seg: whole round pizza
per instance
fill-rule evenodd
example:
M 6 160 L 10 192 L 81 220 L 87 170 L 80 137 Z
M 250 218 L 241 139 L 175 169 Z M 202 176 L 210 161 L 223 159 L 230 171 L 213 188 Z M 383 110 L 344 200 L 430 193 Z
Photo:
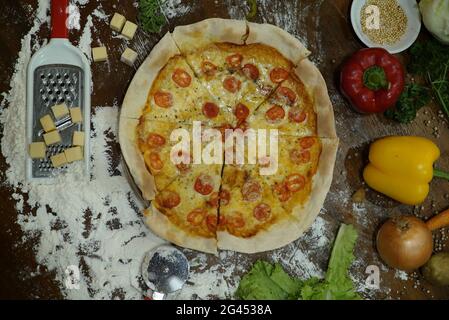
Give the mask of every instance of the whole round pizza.
M 145 212 L 145 221 L 154 233 L 180 246 L 215 254 L 218 249 L 252 253 L 271 250 L 282 247 L 299 238 L 311 225 L 320 211 L 331 184 L 338 143 L 332 107 L 324 80 L 319 71 L 307 58 L 309 52 L 295 37 L 272 25 L 222 19 L 208 19 L 195 24 L 176 27 L 173 33 L 167 33 L 155 47 L 138 71 L 129 88 L 122 107 L 120 121 L 120 142 L 123 154 L 135 182 L 151 205 Z

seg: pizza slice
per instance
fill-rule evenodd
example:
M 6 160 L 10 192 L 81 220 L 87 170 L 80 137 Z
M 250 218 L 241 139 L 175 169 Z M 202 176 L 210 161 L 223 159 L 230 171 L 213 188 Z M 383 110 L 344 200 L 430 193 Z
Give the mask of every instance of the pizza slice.
M 220 230 L 227 232 L 237 237 L 248 238 L 253 236 L 261 230 L 266 228 L 273 224 L 278 220 L 288 217 L 288 213 L 282 208 L 281 204 L 274 196 L 270 187 L 261 177 L 256 166 L 247 164 L 242 166 L 234 165 L 226 165 L 223 172 L 221 192 L 220 193 Z
M 194 120 L 201 121 L 206 124 L 217 123 L 227 123 L 231 117 L 220 107 L 218 102 L 201 84 L 195 76 L 190 67 L 182 57 L 178 55 L 171 59 L 167 64 L 160 72 L 153 83 L 149 93 L 145 109 L 143 111 L 143 117 L 147 120 L 167 121 L 181 123 L 190 123 Z
M 147 120 L 173 122 L 183 124 L 191 124 L 192 120 L 201 121 L 207 125 L 230 122 L 231 116 L 221 109 L 218 100 L 210 95 L 195 76 L 193 71 L 182 56 L 170 33 L 167 33 L 156 46 L 137 72 L 124 99 L 120 117 L 123 118 L 138 119 L 142 117 Z
M 307 229 L 319 213 L 326 196 L 330 188 L 338 141 L 333 139 L 320 139 L 315 137 L 305 138 L 286 136 L 281 136 L 279 144 L 279 158 L 278 169 L 274 175 L 261 175 L 261 169 L 269 165 L 267 159 L 261 158 L 256 166 L 246 165 L 240 167 L 233 165 L 225 165 L 222 181 L 222 191 L 225 201 L 221 203 L 219 210 L 219 224 L 217 236 L 219 248 L 248 253 L 252 253 L 277 249 L 299 238 Z
M 304 137 L 302 138 L 281 136 L 279 144 L 280 156 L 278 174 L 270 176 L 264 176 L 265 181 L 271 185 L 275 194 L 282 203 L 282 207 L 293 215 L 299 222 L 300 229 L 304 232 L 313 222 L 318 214 L 319 214 L 331 185 L 338 146 L 339 142 L 338 139 L 328 139 L 313 137 Z
M 234 116 L 233 126 L 241 126 L 247 119 L 277 88 L 288 76 L 294 65 L 282 56 L 277 50 L 269 46 L 261 44 L 254 44 L 242 46 L 233 46 L 227 43 L 217 44 L 221 51 L 226 52 L 232 56 L 236 62 L 234 62 L 235 73 L 245 77 L 245 86 L 242 88 L 241 97 L 231 110 Z
M 278 129 L 283 135 L 302 136 L 317 136 L 317 116 L 314 109 L 314 103 L 313 99 L 300 79 L 292 72 L 289 77 L 284 81 L 280 85 L 267 101 L 265 101 L 249 119 L 248 122 L 250 127 L 256 129 Z
M 172 159 L 173 148 L 179 141 L 172 141 L 171 136 L 172 132 L 177 129 L 183 129 L 187 132 L 191 132 L 191 126 L 159 121 L 150 121 L 141 119 L 137 127 L 137 132 L 136 143 L 139 150 L 142 155 L 147 169 L 154 178 L 156 190 L 164 190 L 173 180 L 187 169 L 189 165 L 181 164 L 175 164 Z M 183 154 L 186 158 L 190 159 L 190 147 Z
M 189 170 L 177 178 L 163 190 L 157 193 L 151 209 L 146 211 L 145 216 L 148 224 L 155 233 L 176 244 L 203 251 L 216 253 L 216 231 L 218 220 L 218 211 L 216 197 L 220 190 L 222 165 L 195 165 L 193 164 Z
M 321 161 L 323 161 L 322 157 L 323 149 L 332 149 L 337 142 L 333 140 L 325 140 L 315 137 L 306 137 L 280 136 L 278 144 L 279 154 L 276 174 L 262 176 L 263 180 L 271 187 L 277 199 L 281 202 L 284 209 L 289 212 L 293 212 L 295 207 L 303 205 L 308 201 L 313 187 L 313 182 Z M 259 168 L 271 165 L 268 158 L 264 159 L 259 159 Z
M 232 250 L 247 253 L 251 253 L 272 250 L 283 246 L 299 236 L 298 221 L 283 208 L 280 201 L 276 198 L 271 187 L 264 181 L 255 165 L 245 165 L 241 166 L 231 165 L 226 165 L 223 173 L 217 237 L 219 249 Z
M 179 26 L 174 32 L 173 36 L 180 47 L 187 61 L 203 85 L 213 97 L 218 97 L 221 108 L 226 110 L 233 115 L 233 120 L 229 122 L 234 127 L 245 121 L 248 116 L 253 113 L 288 76 L 294 65 L 280 54 L 277 50 L 267 45 L 261 44 L 242 45 L 238 43 L 222 42 L 209 43 L 203 47 L 193 50 L 186 44 L 193 39 L 195 35 Z
M 256 111 L 248 120 L 248 126 L 257 129 L 278 129 L 282 135 L 288 135 L 301 137 L 308 136 L 317 136 L 322 138 L 337 139 L 335 125 L 334 114 L 332 104 L 328 95 L 326 84 L 321 74 L 314 64 L 307 59 L 303 59 L 299 64 L 290 74 L 289 78 L 281 83 L 275 91 Z

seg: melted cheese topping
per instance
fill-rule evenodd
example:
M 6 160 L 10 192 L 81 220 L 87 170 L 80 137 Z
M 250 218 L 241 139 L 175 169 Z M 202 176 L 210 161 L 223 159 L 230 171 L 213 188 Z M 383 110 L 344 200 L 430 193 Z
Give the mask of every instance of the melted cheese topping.
M 300 164 L 291 162 L 290 153 L 293 148 L 300 148 L 300 137 L 317 136 L 317 123 L 311 96 L 301 81 L 293 75 L 281 83 L 272 81 L 271 73 L 274 68 L 282 68 L 290 72 L 294 66 L 275 49 L 261 44 L 255 44 L 242 46 L 226 43 L 215 43 L 184 57 L 174 56 L 160 72 L 150 90 L 146 107 L 138 128 L 138 145 L 143 155 L 154 150 L 148 146 L 147 139 L 149 133 L 154 132 L 166 138 L 166 144 L 156 150 L 163 165 L 162 170 L 147 169 L 155 176 L 156 186 L 159 191 L 171 191 L 177 193 L 181 200 L 177 207 L 170 209 L 164 208 L 155 201 L 154 205 L 169 218 L 171 222 L 190 234 L 207 238 L 217 237 L 215 231 L 211 229 L 206 216 L 214 217 L 218 220 L 218 214 L 226 223 L 218 228 L 239 237 L 248 238 L 253 236 L 284 219 L 292 219 L 291 213 L 294 207 L 304 203 L 309 199 L 313 177 L 316 172 L 321 151 L 321 145 L 317 137 L 315 144 L 306 151 L 310 153 L 310 161 Z M 203 121 L 208 127 L 218 127 L 226 123 L 234 127 L 238 122 L 234 113 L 237 103 L 243 103 L 249 110 L 248 127 L 255 129 L 279 129 L 281 133 L 279 144 L 279 170 L 275 176 L 260 176 L 259 165 L 246 165 L 239 167 L 226 165 L 192 165 L 186 172 L 182 172 L 170 161 L 170 154 L 174 143 L 170 143 L 170 134 L 175 128 L 182 127 L 190 130 L 191 120 Z M 223 205 L 218 209 L 210 205 L 211 193 L 206 196 L 195 191 L 194 187 L 197 177 L 204 172 L 210 175 L 213 181 L 213 193 L 225 188 L 231 195 L 229 204 Z M 284 182 L 291 174 L 300 174 L 306 178 L 302 190 L 291 194 L 290 200 L 282 202 L 274 190 L 274 186 Z M 249 78 L 244 72 L 227 64 L 227 58 L 234 54 L 241 54 L 243 58 L 241 65 L 252 64 L 257 68 L 259 76 L 256 80 Z M 253 202 L 246 200 L 242 192 L 245 183 L 250 180 L 257 181 L 261 187 L 260 199 Z M 267 122 L 266 113 L 273 105 L 281 105 L 285 111 L 285 117 L 277 123 Z M 298 98 L 290 105 L 274 93 L 280 87 L 284 87 L 293 91 Z M 307 113 L 307 119 L 300 123 L 291 123 L 288 119 L 288 113 L 291 108 L 297 108 Z M 180 69 L 185 71 L 192 80 L 187 87 L 179 86 L 173 79 L 173 74 Z M 208 101 L 220 106 L 217 118 L 208 119 L 203 112 L 203 105 Z M 167 108 L 159 107 L 155 100 L 156 92 L 170 93 L 172 105 Z M 233 77 L 240 82 L 240 89 L 233 93 L 225 89 L 223 82 L 229 77 Z M 206 215 L 202 221 L 200 216 L 196 224 L 189 221 L 189 214 L 196 209 L 203 209 Z M 266 205 L 270 208 L 268 215 L 262 218 L 255 213 L 256 207 Z M 205 61 L 217 66 L 213 75 L 203 72 L 202 66 Z

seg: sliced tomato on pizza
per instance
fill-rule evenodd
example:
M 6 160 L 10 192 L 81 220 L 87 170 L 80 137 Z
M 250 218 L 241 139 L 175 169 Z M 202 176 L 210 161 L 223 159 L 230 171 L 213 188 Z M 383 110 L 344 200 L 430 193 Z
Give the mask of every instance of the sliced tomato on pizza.
M 293 208 L 307 201 L 311 191 L 313 178 L 318 168 L 322 147 L 320 138 L 314 137 L 304 137 L 300 138 L 296 137 L 283 135 L 279 137 L 278 146 L 278 158 L 277 171 L 275 174 L 262 176 L 263 180 L 270 185 L 277 199 L 282 203 L 282 207 L 289 212 L 292 212 Z M 260 162 L 257 167 L 267 167 L 271 165 L 268 158 Z
M 163 190 L 156 195 L 153 205 L 158 211 L 164 215 L 175 225 L 193 235 L 209 238 L 215 238 L 218 219 L 218 210 L 215 201 L 216 194 L 220 192 L 222 165 L 192 165 L 189 171 L 177 178 Z
M 243 58 L 240 71 L 250 82 L 243 97 L 239 102 L 245 105 L 249 108 L 251 114 L 277 89 L 280 84 L 288 78 L 293 66 L 293 64 L 280 54 L 278 51 L 271 47 L 263 44 L 258 43 L 240 47 L 240 53 Z
M 256 129 L 278 129 L 283 135 L 302 136 L 317 136 L 317 117 L 314 108 L 314 103 L 313 99 L 300 79 L 292 73 L 287 80 L 283 81 L 267 101 L 265 101 L 248 121 L 250 126 Z
M 190 165 L 186 164 L 175 164 L 172 160 L 173 156 L 182 157 L 186 159 L 185 163 L 191 160 L 191 153 L 190 146 L 184 150 L 176 150 L 177 154 L 173 154 L 175 145 L 180 141 L 172 141 L 171 136 L 172 132 L 177 129 L 183 129 L 191 135 L 192 126 L 177 124 L 172 122 L 154 121 L 150 121 L 141 119 L 137 127 L 137 144 L 139 149 L 143 156 L 144 162 L 148 171 L 154 176 L 155 185 L 157 190 L 162 190 L 168 186 L 175 178 L 184 173 L 189 169 Z
M 221 191 L 223 200 L 220 202 L 219 217 L 219 231 L 238 237 L 247 238 L 255 236 L 260 232 L 267 229 L 276 222 L 283 219 L 289 219 L 288 213 L 283 209 L 279 200 L 275 198 L 271 188 L 259 174 L 258 169 L 255 165 L 245 165 L 241 166 L 231 165 L 226 165 L 223 172 L 222 184 Z
M 219 107 L 219 103 L 201 84 L 194 74 L 190 67 L 181 56 L 176 56 L 170 60 L 157 76 L 150 90 L 146 106 L 142 113 L 145 120 L 154 121 L 164 121 L 185 124 L 192 124 L 192 121 L 200 121 L 206 124 L 228 122 L 232 117 Z

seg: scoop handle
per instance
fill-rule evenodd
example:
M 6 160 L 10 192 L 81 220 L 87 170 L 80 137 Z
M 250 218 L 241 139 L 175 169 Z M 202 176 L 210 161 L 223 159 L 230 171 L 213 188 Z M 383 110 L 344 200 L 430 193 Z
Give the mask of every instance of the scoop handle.
M 68 15 L 68 4 L 69 0 L 51 0 L 51 38 L 68 38 L 68 29 L 67 25 Z

